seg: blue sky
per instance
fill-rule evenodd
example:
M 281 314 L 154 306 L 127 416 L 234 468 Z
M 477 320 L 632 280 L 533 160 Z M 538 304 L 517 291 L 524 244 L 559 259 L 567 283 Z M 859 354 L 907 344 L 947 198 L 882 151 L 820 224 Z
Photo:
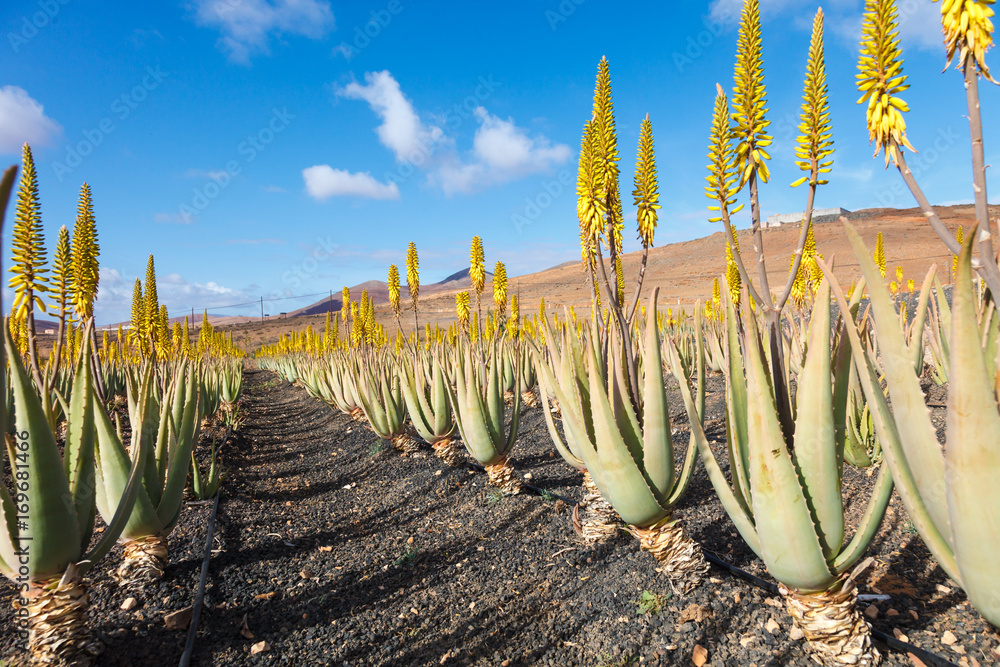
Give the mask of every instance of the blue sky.
M 93 191 L 102 255 L 98 323 L 126 318 L 134 279 L 143 277 L 148 253 L 155 254 L 160 297 L 173 315 L 208 308 L 214 314 L 259 313 L 259 307 L 212 309 L 265 298 L 267 313 L 291 310 L 318 298 L 287 299 L 385 277 L 390 262 L 403 266 L 408 241 L 416 241 L 425 284 L 466 267 L 471 236 L 483 236 L 489 265 L 503 260 L 513 276 L 579 258 L 574 185 L 580 131 L 590 112 L 597 63 L 604 54 L 610 62 L 622 166 L 622 192 L 630 192 L 640 120 L 649 112 L 654 132 L 663 206 L 655 245 L 713 234 L 703 193 L 708 133 L 716 81 L 730 91 L 740 1 L 611 3 L 585 0 L 492 3 L 302 0 L 199 0 L 141 3 L 86 0 L 15 0 L 0 6 L 0 162 L 17 163 L 22 142 L 31 142 L 38 167 L 47 248 L 51 251 L 60 225 L 72 226 L 79 187 L 86 180 Z M 938 7 L 929 0 L 900 0 L 905 68 L 910 78 L 908 136 L 921 155 L 910 160 L 933 203 L 971 200 L 965 95 L 957 71 L 943 73 Z M 836 153 L 830 183 L 819 192 L 817 207 L 913 206 L 897 175 L 872 158 L 854 80 L 862 0 L 833 0 L 825 4 L 827 60 Z M 762 0 L 764 55 L 774 142 L 771 183 L 761 188 L 763 214 L 802 210 L 806 191 L 787 187 L 798 175 L 792 159 L 811 18 L 820 2 Z M 996 86 L 983 83 L 983 118 L 997 117 L 1000 100 Z M 985 134 L 987 163 L 1000 162 L 996 123 Z M 626 199 L 626 222 L 634 228 L 634 209 Z M 627 250 L 639 247 L 627 231 Z

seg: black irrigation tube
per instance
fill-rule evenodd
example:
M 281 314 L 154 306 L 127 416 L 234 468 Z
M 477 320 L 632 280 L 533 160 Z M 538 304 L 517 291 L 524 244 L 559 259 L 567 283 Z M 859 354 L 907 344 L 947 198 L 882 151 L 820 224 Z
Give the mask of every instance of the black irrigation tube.
M 872 636 L 894 650 L 903 653 L 911 654 L 928 665 L 932 665 L 936 667 L 959 667 L 956 664 L 938 655 L 897 639 L 893 636 L 871 627 Z M 779 594 L 777 585 L 762 579 L 731 564 L 726 562 L 714 554 L 703 550 L 706 559 L 712 564 L 746 580 L 756 587 L 767 591 L 775 595 Z
M 188 667 L 191 662 L 200 614 L 204 599 L 204 592 L 207 581 L 208 569 L 211 556 L 214 534 L 214 526 L 221 494 L 221 486 L 215 495 L 212 511 L 210 515 L 207 532 L 205 555 L 202 564 L 198 589 L 196 593 L 191 620 L 184 650 L 178 667 Z M 229 427 L 223 440 L 223 445 L 227 442 L 233 430 Z

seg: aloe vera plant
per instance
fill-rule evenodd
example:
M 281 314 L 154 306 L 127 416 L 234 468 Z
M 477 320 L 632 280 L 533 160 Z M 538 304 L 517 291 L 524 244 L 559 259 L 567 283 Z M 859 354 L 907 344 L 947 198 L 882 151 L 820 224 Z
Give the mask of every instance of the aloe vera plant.
M 455 437 L 456 423 L 448 394 L 448 387 L 440 359 L 436 356 L 422 356 L 418 355 L 410 365 L 405 358 L 400 364 L 398 372 L 402 394 L 414 428 L 421 437 L 432 446 L 436 456 L 452 466 L 460 465 L 464 457 Z
M 842 441 L 837 438 L 836 414 L 844 414 L 845 392 L 835 392 L 831 378 L 833 350 L 829 307 L 830 287 L 825 281 L 820 285 L 809 328 L 808 344 L 795 395 L 788 396 L 795 413 L 793 434 L 784 432 L 765 354 L 767 343 L 749 309 L 744 311 L 745 332 L 742 349 L 733 302 L 726 294 L 728 367 L 726 372 L 728 457 L 733 479 L 727 480 L 698 422 L 695 404 L 685 383 L 680 387 L 707 473 L 723 505 L 744 540 L 762 560 L 779 585 L 787 609 L 819 661 L 833 665 L 877 664 L 881 657 L 871 644 L 869 627 L 855 606 L 857 591 L 852 571 L 876 532 L 889 501 L 893 485 L 885 463 L 881 466 L 874 490 L 854 535 L 846 545 L 844 508 L 842 498 Z M 849 352 L 837 357 L 841 367 L 851 359 Z
M 380 358 L 372 355 L 365 360 L 362 367 L 357 371 L 357 384 L 362 408 L 371 428 L 381 439 L 389 441 L 398 450 L 407 454 L 413 454 L 420 451 L 419 443 L 408 433 L 406 425 L 406 404 L 403 399 L 400 380 L 395 369 L 395 361 L 385 357 Z
M 996 318 L 984 318 L 985 332 L 977 319 L 971 257 L 977 235 L 970 233 L 961 250 L 951 308 L 949 386 L 945 448 L 940 446 L 890 298 L 857 231 L 847 223 L 848 236 L 871 287 L 871 302 L 882 354 L 881 359 L 892 407 L 891 411 L 877 383 L 878 367 L 870 356 L 855 360 L 867 399 L 873 407 L 873 415 L 886 459 L 912 523 L 946 574 L 965 589 L 971 603 L 991 624 L 1000 627 L 1000 573 L 996 566 L 996 555 L 1000 547 L 1000 487 L 996 482 L 1000 469 L 1000 413 L 997 402 L 997 360 L 1000 329 Z
M 143 483 L 122 536 L 124 551 L 124 560 L 115 573 L 122 587 L 140 589 L 149 583 L 160 579 L 169 560 L 168 537 L 179 519 L 192 452 L 200 434 L 201 392 L 196 370 L 190 365 L 179 366 L 158 398 L 152 362 L 148 362 L 140 377 L 129 381 L 128 396 L 130 421 L 132 425 L 132 444 L 129 452 L 119 443 L 111 448 L 110 456 L 122 466 L 143 449 L 145 442 L 153 443 L 153 454 L 144 464 Z M 106 512 L 107 500 L 98 496 L 98 507 Z
M 82 577 L 109 552 L 124 529 L 139 489 L 148 446 L 140 442 L 132 462 L 117 461 L 112 455 L 120 443 L 104 411 L 96 400 L 89 355 L 80 354 L 69 410 L 66 442 L 62 457 L 37 394 L 10 337 L 9 328 L 4 321 L 4 337 L 15 407 L 15 438 L 8 440 L 7 451 L 15 487 L 13 494 L 0 482 L 0 572 L 20 587 L 19 615 L 28 620 L 28 665 L 90 665 L 100 649 L 91 639 L 87 625 L 88 586 Z M 88 550 L 94 527 L 96 506 L 107 525 L 96 544 Z M 83 337 L 89 343 L 90 326 Z
M 452 368 L 454 387 L 449 389 L 449 395 L 463 443 L 471 456 L 484 466 L 490 483 L 507 494 L 519 494 L 523 489 L 523 483 L 510 462 L 510 455 L 518 433 L 520 406 L 520 395 L 515 392 L 510 422 L 504 426 L 504 403 L 499 367 L 501 363 L 496 348 L 501 342 L 495 340 L 493 354 L 485 361 L 473 357 L 470 345 L 463 345 L 456 355 L 455 363 Z
M 641 396 L 632 395 L 622 361 L 624 346 L 616 340 L 617 330 L 609 326 L 609 351 L 607 365 L 596 347 L 590 325 L 586 324 L 582 343 L 574 334 L 565 336 L 560 368 L 555 370 L 540 361 L 538 367 L 546 388 L 554 391 L 560 403 L 567 440 L 573 442 L 573 454 L 582 460 L 601 494 L 628 525 L 642 547 L 662 563 L 663 570 L 677 589 L 684 593 L 700 583 L 708 567 L 699 547 L 686 533 L 680 520 L 674 516 L 674 507 L 687 488 L 696 461 L 695 444 L 692 439 L 680 470 L 676 470 L 671 433 L 672 429 L 663 381 L 659 328 L 656 321 L 656 301 L 658 289 L 654 288 L 647 311 L 645 334 L 641 340 L 643 364 L 630 374 L 641 381 Z M 700 420 L 696 411 L 691 419 Z

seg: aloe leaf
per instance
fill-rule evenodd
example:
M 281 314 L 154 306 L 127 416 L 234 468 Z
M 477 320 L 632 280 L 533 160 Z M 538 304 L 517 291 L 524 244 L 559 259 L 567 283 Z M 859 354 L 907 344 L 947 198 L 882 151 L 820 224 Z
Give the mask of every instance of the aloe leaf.
M 915 372 L 920 374 L 923 368 L 924 358 L 923 335 L 932 283 L 936 273 L 936 264 L 930 267 L 922 285 L 913 323 L 911 327 L 910 342 L 911 357 Z
M 688 446 L 681 471 L 676 480 L 675 485 L 667 501 L 667 506 L 673 507 L 684 493 L 689 485 L 698 456 L 698 451 L 694 428 L 691 429 Z M 699 304 L 695 311 L 695 327 L 698 338 L 696 346 L 696 363 L 698 380 L 697 385 L 696 410 L 699 420 L 699 426 L 703 426 L 703 421 L 705 409 L 705 348 L 701 341 L 702 325 Z
M 663 379 L 659 332 L 656 322 L 656 301 L 659 288 L 654 288 L 649 300 L 644 345 L 644 392 L 642 442 L 642 464 L 646 478 L 655 491 L 660 502 L 666 504 L 674 488 L 675 472 L 670 416 Z
M 745 376 L 745 366 L 739 339 L 739 323 L 729 290 L 722 290 L 726 308 L 726 329 L 728 361 L 726 379 L 726 400 L 727 444 L 734 492 L 737 499 L 748 515 L 752 515 L 752 491 L 749 478 L 749 453 L 747 429 L 747 382 Z
M 434 434 L 438 437 L 448 437 L 455 429 L 455 422 L 448 399 L 446 382 L 440 361 L 435 357 L 432 361 L 433 367 L 431 384 L 432 402 L 432 412 L 434 420 Z
M 976 234 L 971 232 L 961 251 L 953 294 L 951 362 L 947 419 L 947 438 L 945 475 L 955 554 L 963 587 L 975 607 L 994 625 L 1000 626 L 1000 571 L 997 567 L 997 553 L 1000 548 L 1000 487 L 997 483 L 997 475 L 1000 470 L 1000 418 L 985 355 L 980 343 L 981 337 L 977 324 L 975 298 L 972 287 L 971 254 Z
M 538 366 L 539 370 L 537 376 L 539 388 L 541 407 L 546 425 L 551 439 L 558 452 L 567 463 L 579 471 L 586 470 L 586 466 L 581 459 L 576 456 L 563 441 L 554 422 L 549 405 L 548 394 L 548 382 L 555 381 L 547 364 L 539 359 Z M 533 349 L 533 353 L 540 354 L 537 350 Z M 553 378 L 547 381 L 545 378 Z
M 491 465 L 499 460 L 495 445 L 487 426 L 487 420 L 482 398 L 475 384 L 476 380 L 470 356 L 467 352 L 465 358 L 456 370 L 455 412 L 458 416 L 463 442 L 470 454 L 482 465 Z
M 486 411 L 486 423 L 492 441 L 495 445 L 501 442 L 503 435 L 504 401 L 503 391 L 499 377 L 501 360 L 496 348 L 494 358 L 488 362 L 486 390 L 484 403 Z
M 107 507 L 114 507 L 113 513 L 101 511 L 107 525 L 98 542 L 79 564 L 81 574 L 85 574 L 110 551 L 135 516 L 134 507 L 142 498 L 149 505 L 141 481 L 144 460 L 150 456 L 148 440 L 140 440 L 134 455 L 122 493 L 116 501 L 111 494 L 102 495 L 109 490 L 104 482 L 105 478 L 114 479 L 118 477 L 116 467 L 129 459 L 124 456 L 124 450 L 120 441 L 114 436 L 110 422 L 94 396 L 91 402 L 96 413 L 97 445 L 97 474 L 100 487 L 97 493 L 98 506 L 100 507 L 102 497 L 109 500 Z M 106 450 L 107 475 L 103 474 L 104 467 L 99 454 Z M 151 505 L 146 513 L 154 518 Z
M 420 395 L 423 393 L 416 380 L 412 369 L 408 364 L 404 363 L 399 367 L 401 391 L 414 427 L 420 437 L 429 443 L 433 438 L 433 432 L 426 416 L 430 411 L 423 408 L 425 401 Z
M 957 581 L 961 580 L 952 548 L 938 529 L 921 496 L 903 450 L 895 416 L 890 412 L 886 398 L 879 383 L 875 365 L 867 351 L 862 346 L 857 328 L 853 321 L 845 320 L 847 333 L 855 350 L 863 350 L 854 359 L 861 382 L 882 448 L 883 455 L 911 521 L 933 555 L 947 575 Z M 842 312 L 848 309 L 847 302 L 834 277 L 821 260 L 818 260 L 832 286 Z
M 151 439 L 139 437 L 133 444 L 131 460 L 114 431 L 106 414 L 98 408 L 95 412 L 95 426 L 97 435 L 95 452 L 97 489 L 96 498 L 97 508 L 106 522 L 111 523 L 110 518 L 116 517 L 123 500 L 129 498 L 129 486 L 133 470 L 137 466 L 144 467 L 146 458 L 151 455 Z M 162 528 L 152 504 L 144 487 L 141 485 L 129 507 L 124 526 L 118 532 L 130 539 L 156 534 Z M 105 529 L 102 539 L 107 537 L 109 530 Z
M 785 443 L 774 398 L 765 368 L 761 339 L 752 315 L 747 313 L 748 330 L 746 334 L 747 362 L 749 469 L 753 495 L 753 511 L 762 557 L 770 573 L 781 583 L 803 592 L 825 590 L 833 580 L 799 477 Z M 829 375 L 822 380 L 829 382 Z
M 80 354 L 74 378 L 70 404 L 65 411 L 67 415 L 67 428 L 63 459 L 64 474 L 67 478 L 80 531 L 80 550 L 86 549 L 91 539 L 96 511 L 94 446 L 95 432 L 92 407 L 93 383 L 89 354 Z M 88 325 L 85 330 L 81 348 L 89 351 L 92 328 Z
M 851 541 L 835 559 L 833 563 L 834 572 L 839 575 L 851 568 L 868 548 L 881 523 L 891 498 L 894 486 L 891 474 L 884 458 L 873 492 L 870 498 L 864 514 Z
M 839 552 L 844 536 L 844 516 L 840 488 L 840 468 L 836 446 L 831 379 L 830 339 L 831 335 L 829 282 L 822 281 L 816 299 L 810 324 L 807 351 L 798 380 L 797 403 L 798 407 L 795 428 L 793 460 L 801 478 L 802 490 L 817 524 L 815 533 L 822 544 L 825 558 L 829 561 Z
M 922 500 L 939 531 L 953 549 L 945 490 L 941 483 L 945 475 L 945 463 L 928 410 L 925 397 L 913 368 L 912 359 L 903 337 L 895 310 L 876 266 L 859 235 L 852 225 L 845 223 L 847 234 L 869 285 L 870 298 L 877 329 L 880 353 L 895 417 L 896 424 L 906 461 Z M 890 462 L 894 477 L 898 483 L 897 467 Z
M 626 523 L 641 527 L 649 526 L 668 514 L 660 505 L 639 466 L 618 429 L 611 405 L 602 384 L 595 362 L 590 368 L 589 376 L 596 441 L 602 484 L 598 484 L 601 492 Z M 593 359 L 595 355 L 592 346 L 588 344 L 589 356 Z
M 740 503 L 733 489 L 729 484 L 712 451 L 697 412 L 697 409 L 686 380 L 680 372 L 680 356 L 672 339 L 669 335 L 665 337 L 672 371 L 678 382 L 693 434 L 708 476 L 725 510 L 748 546 L 752 549 L 757 556 L 761 558 L 761 549 L 754 522 L 754 518 L 750 510 Z
M 188 383 L 185 394 L 181 422 L 177 425 L 180 436 L 172 452 L 160 502 L 155 505 L 158 519 L 168 534 L 178 519 L 189 467 L 188 462 L 196 445 L 193 426 L 201 418 L 201 393 L 197 383 Z
M 54 438 L 34 387 L 21 362 L 5 322 L 3 335 L 11 373 L 10 380 L 14 396 L 17 449 L 17 455 L 26 454 L 26 462 L 18 458 L 11 461 L 13 471 L 25 470 L 28 474 L 27 480 L 20 482 L 13 497 L 14 504 L 25 525 L 18 533 L 22 546 L 30 545 L 28 560 L 29 576 L 32 580 L 48 578 L 62 573 L 68 564 L 78 560 L 80 553 L 80 529 L 68 483 Z

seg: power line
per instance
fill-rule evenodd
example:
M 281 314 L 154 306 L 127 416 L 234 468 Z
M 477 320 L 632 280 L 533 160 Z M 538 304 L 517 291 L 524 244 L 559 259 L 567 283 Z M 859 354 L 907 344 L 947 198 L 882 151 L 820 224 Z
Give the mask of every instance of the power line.
M 209 311 L 223 309 L 246 306 L 253 305 L 258 305 L 262 301 L 268 302 L 286 300 L 290 300 L 306 298 L 318 296 L 328 296 L 330 292 L 321 292 L 315 293 L 286 297 L 278 297 L 264 298 L 249 302 L 211 307 L 204 309 Z

